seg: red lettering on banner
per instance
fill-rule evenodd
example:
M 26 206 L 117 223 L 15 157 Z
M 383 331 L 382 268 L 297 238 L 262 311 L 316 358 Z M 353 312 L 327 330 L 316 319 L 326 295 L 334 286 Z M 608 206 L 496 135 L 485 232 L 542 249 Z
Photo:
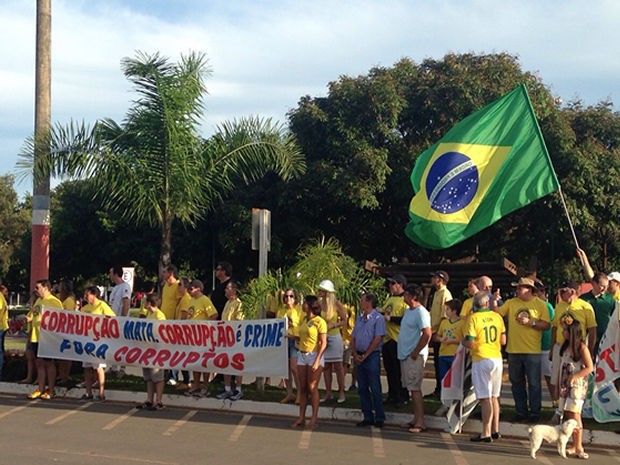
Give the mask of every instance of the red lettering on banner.
M 170 343 L 170 342 L 167 337 L 166 333 L 166 329 L 168 325 L 164 324 L 162 324 L 158 326 L 158 331 L 159 337 L 163 342 L 167 344 Z
M 195 346 L 197 345 L 195 340 L 194 339 L 192 332 L 193 327 L 190 325 L 184 325 L 182 327 L 182 332 L 180 327 L 179 329 L 180 335 L 179 339 L 186 345 Z
M 150 358 L 154 356 L 157 352 L 155 349 L 151 348 L 147 348 L 142 354 L 137 362 L 141 365 L 151 365 L 150 360 Z
M 231 365 L 234 369 L 242 371 L 244 368 L 245 357 L 243 353 L 237 353 L 233 355 Z
M 213 352 L 206 352 L 202 354 L 202 359 L 201 366 L 206 368 L 208 365 L 211 358 L 215 357 L 215 353 Z
M 129 349 L 127 346 L 123 346 L 119 348 L 118 348 L 116 352 L 114 354 L 114 360 L 118 362 L 121 362 L 123 359 L 123 357 L 128 350 Z
M 163 349 L 159 351 L 158 352 L 153 360 L 152 364 L 156 366 L 163 367 L 168 360 L 169 360 L 171 355 L 170 351 L 166 349 Z
M 135 348 L 130 348 L 125 357 L 126 362 L 130 364 L 131 364 L 135 363 L 138 358 L 140 357 L 141 353 L 141 349 L 137 347 L 133 347 Z
M 63 312 L 59 314 L 59 319 L 57 331 L 63 333 L 66 331 L 65 326 L 66 326 L 67 318 L 67 313 Z
M 214 366 L 220 369 L 224 369 L 228 367 L 229 362 L 228 355 L 225 353 L 221 353 L 216 356 L 213 361 Z
M 187 367 L 187 365 L 192 364 L 199 360 L 200 356 L 201 355 L 197 352 L 192 351 L 187 354 L 187 357 L 183 364 L 183 367 Z
M 616 345 L 612 344 L 613 345 L 603 351 L 599 355 L 599 364 L 603 365 L 603 363 L 607 364 L 612 372 L 616 372 L 615 364 L 612 355 L 614 353 Z M 597 367 L 596 371 L 595 380 L 597 382 L 601 382 L 605 377 L 605 371 L 601 367 Z
M 174 367 L 181 363 L 186 356 L 185 352 L 175 351 L 172 355 L 170 363 L 170 367 Z
M 75 329 L 74 331 L 75 326 L 76 318 L 73 312 L 67 313 L 67 321 L 66 332 L 69 334 L 74 334 Z
M 93 322 L 94 318 L 86 318 L 85 324 L 84 327 L 84 331 L 85 335 L 88 335 L 89 331 L 93 328 Z

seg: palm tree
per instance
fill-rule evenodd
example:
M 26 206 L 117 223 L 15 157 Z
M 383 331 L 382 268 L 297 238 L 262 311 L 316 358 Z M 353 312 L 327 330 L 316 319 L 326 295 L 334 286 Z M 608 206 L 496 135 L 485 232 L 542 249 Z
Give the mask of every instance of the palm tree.
M 118 213 L 122 219 L 161 227 L 160 269 L 171 262 L 171 228 L 174 220 L 193 225 L 238 185 L 251 183 L 273 170 L 285 181 L 305 172 L 305 161 L 293 136 L 280 125 L 274 124 L 269 119 L 249 118 L 222 124 L 211 138 L 203 139 L 198 131 L 204 110 L 203 100 L 207 92 L 204 82 L 210 71 L 204 54 L 191 52 L 175 64 L 158 54 L 150 55 L 138 52 L 135 58 L 124 58 L 121 63 L 124 74 L 133 84 L 138 96 L 121 125 L 110 119 L 99 120 L 91 127 L 84 124 L 55 125 L 48 135 L 51 151 L 49 158 L 32 160 L 34 141 L 28 141 L 17 168 L 34 172 L 34 177 L 49 175 L 59 178 L 91 178 L 96 187 L 95 192 L 107 208 Z

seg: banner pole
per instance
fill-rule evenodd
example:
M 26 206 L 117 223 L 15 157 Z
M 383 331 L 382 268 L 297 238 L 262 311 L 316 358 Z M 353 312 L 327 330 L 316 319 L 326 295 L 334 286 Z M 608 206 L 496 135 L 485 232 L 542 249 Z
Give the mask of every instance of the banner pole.
M 573 239 L 577 248 L 579 248 L 579 244 L 576 235 L 572 222 L 570 217 L 562 190 L 561 186 L 559 186 L 558 190 L 560 197 L 568 222 Z M 582 260 L 582 264 L 583 266 L 583 262 Z

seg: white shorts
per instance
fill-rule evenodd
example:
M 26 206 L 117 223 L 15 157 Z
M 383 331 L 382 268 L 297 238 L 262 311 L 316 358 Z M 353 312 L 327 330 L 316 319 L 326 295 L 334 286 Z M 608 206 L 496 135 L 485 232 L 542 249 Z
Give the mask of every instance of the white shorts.
M 485 399 L 495 397 L 499 397 L 501 392 L 503 364 L 502 358 L 496 359 L 488 359 L 477 361 L 472 363 L 472 382 L 475 394 L 477 399 Z
M 344 352 L 343 342 L 342 338 L 340 334 L 334 335 L 327 335 L 327 347 L 324 353 L 325 363 L 335 363 L 343 361 L 343 350 Z
M 319 352 L 306 352 L 298 351 L 297 356 L 297 365 L 300 366 L 305 366 L 303 365 L 309 366 L 313 365 Z M 320 367 L 324 367 L 325 361 L 323 356 L 319 362 Z
M 551 361 L 549 359 L 549 352 L 551 351 L 546 350 L 548 351 L 542 351 L 541 354 L 541 372 L 544 377 L 551 377 L 552 367 Z

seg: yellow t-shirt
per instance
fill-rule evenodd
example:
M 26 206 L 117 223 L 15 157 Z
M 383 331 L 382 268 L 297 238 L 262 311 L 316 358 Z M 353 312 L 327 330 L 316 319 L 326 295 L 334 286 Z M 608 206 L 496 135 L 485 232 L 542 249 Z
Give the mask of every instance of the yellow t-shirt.
M 224 321 L 239 321 L 245 319 L 244 314 L 242 308 L 242 302 L 237 298 L 233 300 L 227 300 L 222 313 L 221 320 Z
M 155 309 L 151 308 L 150 310 L 147 310 L 147 314 L 146 318 L 148 319 L 165 320 L 167 319 L 165 313 L 163 312 L 159 309 L 155 308 Z
M 178 280 L 171 284 L 167 282 L 163 285 L 162 291 L 161 306 L 161 311 L 166 315 L 166 319 L 174 319 L 178 301 L 179 300 L 178 291 Z
M 438 330 L 440 322 L 444 318 L 445 304 L 448 301 L 453 299 L 451 293 L 447 287 L 444 287 L 435 291 L 430 311 L 431 321 L 431 327 L 433 334 Z
M 213 316 L 217 316 L 217 311 L 209 297 L 204 294 L 197 298 L 192 297 L 190 300 L 188 310 L 188 319 L 197 320 L 209 320 L 213 318 Z
M 191 299 L 191 297 L 187 291 L 184 295 L 179 298 L 176 308 L 175 312 L 174 319 L 179 320 L 182 318 L 182 313 L 184 312 L 188 312 L 189 307 Z
M 8 306 L 5 298 L 3 294 L 1 292 L 0 295 L 0 330 L 5 330 L 9 329 L 8 318 Z
M 94 304 L 88 304 L 83 307 L 82 311 L 85 313 L 89 313 L 95 315 L 102 315 L 106 316 L 115 317 L 116 315 L 109 305 L 107 303 L 97 299 Z
M 402 317 L 408 307 L 404 300 L 403 296 L 396 296 L 392 295 L 387 298 L 382 307 L 381 312 L 384 314 L 390 313 L 391 316 L 398 317 Z M 384 338 L 384 342 L 388 342 L 390 340 L 397 341 L 400 329 L 400 325 L 392 322 L 386 322 L 385 326 L 386 330 L 386 334 Z
M 516 321 L 518 316 L 522 313 L 527 313 L 530 319 L 540 320 L 550 322 L 549 311 L 545 302 L 536 296 L 527 302 L 515 297 L 505 302 L 498 310 L 499 314 L 503 316 L 507 316 L 507 344 L 506 351 L 509 353 L 528 353 L 530 354 L 541 353 L 542 335 L 542 331 L 529 326 L 523 325 Z
M 497 313 L 490 310 L 480 310 L 472 313 L 465 322 L 464 335 L 469 340 L 474 340 L 474 344 L 470 351 L 473 362 L 489 359 L 501 359 L 501 335 L 507 331 L 502 317 Z
M 452 323 L 448 318 L 444 318 L 440 324 L 437 333 L 439 336 L 446 337 L 450 339 L 462 339 L 463 335 L 463 329 L 464 321 L 459 318 Z M 442 342 L 440 345 L 439 356 L 454 356 L 458 347 L 458 344 L 448 344 Z
M 30 337 L 30 342 L 37 343 L 39 339 L 42 306 L 59 309 L 63 309 L 62 302 L 58 298 L 51 294 L 46 297 L 44 298 L 39 297 L 35 302 L 29 312 L 27 316 L 32 317 Z
M 460 314 L 461 319 L 466 319 L 468 315 L 472 312 L 473 306 L 473 297 L 470 297 L 463 302 Z
M 75 297 L 70 295 L 63 302 L 62 300 L 63 309 L 72 311 L 76 310 L 76 301 Z
M 300 305 L 295 305 L 294 307 L 287 309 L 285 316 L 288 321 L 288 330 L 287 334 L 291 336 L 299 336 L 299 327 L 305 319 L 305 314 L 302 309 Z
M 582 340 L 587 343 L 587 330 L 590 328 L 596 328 L 597 324 L 594 311 L 591 304 L 579 298 L 578 298 L 569 305 L 566 301 L 560 301 L 555 308 L 555 313 L 552 324 L 556 329 L 556 343 L 561 345 L 565 339 L 563 334 L 562 319 L 568 312 L 576 320 L 580 323 L 582 331 Z
M 324 319 L 319 316 L 315 316 L 303 324 L 299 326 L 299 335 L 300 339 L 299 346 L 299 350 L 303 352 L 318 352 L 319 348 L 319 334 L 327 334 L 327 324 Z

